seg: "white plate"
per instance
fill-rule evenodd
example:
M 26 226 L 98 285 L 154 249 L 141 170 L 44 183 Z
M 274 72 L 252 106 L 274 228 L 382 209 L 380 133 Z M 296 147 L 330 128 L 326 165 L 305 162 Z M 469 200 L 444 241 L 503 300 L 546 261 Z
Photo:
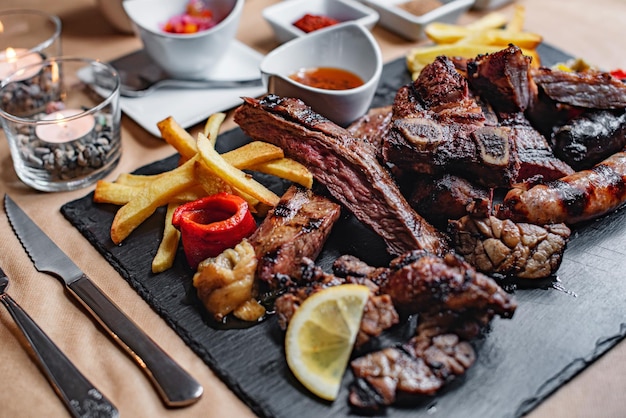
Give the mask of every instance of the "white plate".
M 161 136 L 156 123 L 171 115 L 182 127 L 187 128 L 202 121 L 212 114 L 230 109 L 242 103 L 241 97 L 257 97 L 267 92 L 264 86 L 260 85 L 254 87 L 219 89 L 159 89 L 147 96 L 138 98 L 120 97 L 120 104 L 123 112 L 152 134 L 156 136 Z M 264 55 L 237 41 L 233 41 L 226 56 L 214 67 L 207 71 L 207 78 L 227 80 L 234 79 L 247 79 L 260 78 L 259 65 Z M 120 60 L 116 60 L 111 63 L 115 66 L 115 62 Z

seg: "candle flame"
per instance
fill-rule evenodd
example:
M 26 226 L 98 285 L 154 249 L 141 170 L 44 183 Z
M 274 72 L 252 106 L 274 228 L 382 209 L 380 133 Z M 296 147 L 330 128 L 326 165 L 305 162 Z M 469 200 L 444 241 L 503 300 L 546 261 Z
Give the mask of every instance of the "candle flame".
M 0 34 L 4 32 L 4 26 L 1 20 L 0 22 Z
M 59 80 L 59 70 L 57 62 L 52 62 L 51 65 L 51 80 L 54 84 L 55 83 Z
M 10 47 L 9 47 L 6 49 L 5 56 L 8 62 L 12 62 L 16 61 L 16 57 L 17 55 L 14 49 Z

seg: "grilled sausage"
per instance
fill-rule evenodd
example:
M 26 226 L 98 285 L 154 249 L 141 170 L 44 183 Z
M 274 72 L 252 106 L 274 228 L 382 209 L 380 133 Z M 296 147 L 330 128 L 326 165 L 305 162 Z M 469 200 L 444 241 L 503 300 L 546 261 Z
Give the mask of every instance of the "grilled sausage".
M 497 217 L 504 219 L 510 219 L 516 222 L 527 222 L 541 225 L 555 223 L 573 224 L 599 217 L 616 209 L 626 202 L 626 151 L 622 150 L 590 169 L 577 172 L 557 180 L 529 187 L 524 185 L 510 190 L 497 210 Z

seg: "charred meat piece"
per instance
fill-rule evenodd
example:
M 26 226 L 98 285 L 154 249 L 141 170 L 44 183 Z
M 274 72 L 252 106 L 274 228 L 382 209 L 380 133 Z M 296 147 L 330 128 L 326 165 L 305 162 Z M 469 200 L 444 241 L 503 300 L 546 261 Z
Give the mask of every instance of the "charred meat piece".
M 626 107 L 626 84 L 604 72 L 590 70 L 582 72 L 573 72 L 557 70 L 542 67 L 531 70 L 530 74 L 537 85 L 554 101 L 580 107 L 592 109 L 622 109 Z
M 373 147 L 373 154 L 378 155 L 381 148 L 382 140 L 389 128 L 392 115 L 392 106 L 386 106 L 384 107 L 374 108 L 348 126 L 347 129 L 353 137 L 362 139 Z
M 622 151 L 615 154 L 588 170 L 581 171 L 554 181 L 534 185 L 530 183 L 521 184 L 509 191 L 496 211 L 496 217 L 503 219 L 510 219 L 515 222 L 526 222 L 542 225 L 557 223 L 565 223 L 569 225 L 599 217 L 616 209 L 626 202 L 626 152 Z
M 355 379 L 349 398 L 350 404 L 360 409 L 376 410 L 396 402 L 403 398 L 433 395 L 453 379 L 465 373 L 475 360 L 475 353 L 468 340 L 478 336 L 496 314 L 508 318 L 515 312 L 516 302 L 491 279 L 475 270 L 458 256 L 450 253 L 443 257 L 437 257 L 422 251 L 413 251 L 391 261 L 388 281 L 381 286 L 381 292 L 391 295 L 397 309 L 412 313 L 419 312 L 419 321 L 415 337 L 405 344 L 386 348 L 357 358 L 350 363 Z
M 545 181 L 551 181 L 574 173 L 574 170 L 568 164 L 554 156 L 552 149 L 544 136 L 529 126 L 518 125 L 510 128 L 510 135 L 512 146 L 515 149 L 514 154 L 519 164 L 517 179 L 520 182 L 530 178 L 540 176 Z
M 519 166 L 512 153 L 509 137 L 510 129 L 494 126 L 480 126 L 456 123 L 440 123 L 429 117 L 413 117 L 393 120 L 392 128 L 383 141 L 383 158 L 404 171 L 436 175 L 446 172 L 465 177 L 475 178 L 483 185 L 490 187 L 508 187 L 518 179 Z
M 531 279 L 545 278 L 555 273 L 561 264 L 563 254 L 571 232 L 565 224 L 554 224 L 542 226 L 526 223 L 515 223 L 510 220 L 501 220 L 493 216 L 482 218 L 466 216 L 456 221 L 450 221 L 449 229 L 456 251 L 463 256 L 465 260 L 481 272 L 489 274 L 497 273 L 504 276 Z
M 538 92 L 537 87 L 530 76 L 530 68 L 531 58 L 523 55 L 522 51 L 517 47 L 512 45 L 496 53 L 481 55 L 468 62 L 468 77 L 471 87 L 498 112 L 500 125 L 510 127 L 509 135 L 512 158 L 516 159 L 519 165 L 519 169 L 517 173 L 517 182 L 535 176 L 542 176 L 545 181 L 553 180 L 572 173 L 572 168 L 554 156 L 552 148 L 544 136 L 532 128 L 523 113 L 537 102 Z
M 235 120 L 246 134 L 253 138 L 271 142 L 283 148 L 285 155 L 302 163 L 312 172 L 316 180 L 322 183 L 336 199 L 342 203 L 363 223 L 371 228 L 384 239 L 390 254 L 400 254 L 406 251 L 418 248 L 441 254 L 446 251 L 448 246 L 446 238 L 411 208 L 386 168 L 382 166 L 370 152 L 371 148 L 360 139 L 352 137 L 349 132 L 315 113 L 299 99 L 283 98 L 271 95 L 261 100 L 246 98 L 235 114 Z
M 448 174 L 434 178 L 430 176 L 417 176 L 412 185 L 412 192 L 408 202 L 417 212 L 438 228 L 445 229 L 450 219 L 458 219 L 469 214 L 476 214 L 488 215 L 491 209 L 491 194 L 489 190 L 474 184 L 467 179 Z
M 469 310 L 491 311 L 503 317 L 511 317 L 516 309 L 517 304 L 513 297 L 507 293 L 492 279 L 481 273 L 457 255 L 449 253 L 442 257 L 437 256 L 421 251 L 412 251 L 394 259 L 390 264 L 390 272 L 386 282 L 381 285 L 381 293 L 389 294 L 392 298 L 395 306 L 402 313 L 413 313 L 446 310 L 458 312 Z
M 314 278 L 309 277 L 310 283 L 304 286 L 290 288 L 275 300 L 275 308 L 280 327 L 285 330 L 293 315 L 303 301 L 313 294 L 327 287 L 340 285 L 346 283 L 354 283 L 368 286 L 371 290 L 370 296 L 365 306 L 358 334 L 355 343 L 355 347 L 360 347 L 372 339 L 379 336 L 385 330 L 391 327 L 399 322 L 399 316 L 389 295 L 377 295 L 379 287 L 364 277 L 358 278 L 353 276 L 345 278 L 340 278 L 328 273 L 324 273 L 309 260 L 304 259 L 302 265 L 309 264 L 305 269 L 311 269 L 315 271 Z
M 451 59 L 444 57 L 439 57 L 421 71 L 419 76 L 412 85 L 414 93 L 428 113 L 429 116 L 442 123 L 456 123 L 480 126 L 484 125 L 485 117 L 482 107 L 470 89 L 467 80 L 456 69 Z M 394 119 L 401 116 L 394 113 Z
M 476 59 L 467 61 L 467 76 L 470 84 L 477 94 L 487 100 L 496 111 L 503 114 L 524 112 L 537 95 L 537 88 L 529 74 L 531 58 L 523 55 L 522 51 L 512 44 L 508 47 L 492 54 L 479 55 Z
M 590 168 L 616 152 L 622 150 L 626 145 L 626 113 L 622 110 L 618 112 L 603 110 L 590 110 L 569 121 L 556 129 L 552 137 L 554 145 L 554 154 L 567 163 L 575 170 L 581 170 Z
M 258 260 L 257 273 L 257 279 L 272 289 L 277 289 L 290 285 L 292 280 L 299 280 L 301 275 L 299 268 L 299 261 L 304 257 L 315 259 L 319 254 L 334 224 L 341 214 L 341 207 L 327 198 L 314 193 L 309 189 L 294 185 L 285 192 L 277 206 L 273 208 L 249 240 L 254 248 Z
M 405 344 L 386 348 L 354 359 L 350 364 L 355 378 L 349 397 L 350 404 L 361 410 L 375 411 L 401 400 L 416 397 L 433 395 L 453 379 L 464 374 L 475 362 L 476 356 L 471 344 L 459 335 L 468 329 L 479 330 L 485 325 L 483 317 L 459 316 L 453 313 L 445 313 L 421 316 L 416 336 Z
M 527 178 L 540 175 L 549 181 L 574 172 L 569 166 L 555 157 L 547 140 L 530 126 L 522 112 L 533 97 L 532 84 L 528 79 L 528 66 L 525 58 L 517 48 L 509 48 L 501 53 L 490 54 L 474 62 L 476 81 L 485 92 L 485 97 L 477 98 L 468 89 L 467 81 L 459 74 L 450 60 L 444 57 L 425 67 L 413 84 L 400 89 L 395 99 L 392 125 L 383 142 L 382 157 L 388 162 L 393 164 L 403 171 L 437 175 L 448 173 L 472 179 L 487 187 L 508 187 Z M 498 123 L 489 104 L 480 99 L 493 99 L 496 104 L 515 101 L 516 105 L 507 107 L 501 104 L 499 112 L 506 112 L 506 124 Z M 498 72 L 505 63 L 507 68 L 503 75 Z

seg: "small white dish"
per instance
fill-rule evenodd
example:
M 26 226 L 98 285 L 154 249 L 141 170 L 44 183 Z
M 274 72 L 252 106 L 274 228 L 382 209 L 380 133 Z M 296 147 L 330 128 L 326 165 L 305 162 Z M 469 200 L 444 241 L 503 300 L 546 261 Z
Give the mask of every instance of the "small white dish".
M 434 22 L 455 23 L 462 14 L 466 12 L 472 7 L 476 0 L 440 0 L 443 5 L 420 16 L 411 13 L 400 6 L 409 0 L 360 0 L 366 5 L 377 11 L 380 15 L 379 24 L 389 30 L 407 39 L 416 41 L 425 38 L 424 28 L 427 24 Z
M 503 6 L 514 1 L 515 0 L 476 0 L 472 8 L 476 10 L 490 10 L 502 7 Z
M 227 53 L 227 48 L 236 35 L 245 0 L 202 0 L 206 7 L 213 13 L 213 17 L 218 23 L 211 28 L 188 34 L 168 33 L 162 29 L 164 24 L 173 17 L 180 15 L 185 11 L 189 0 L 125 0 L 123 4 L 124 10 L 133 23 L 135 30 L 141 39 L 145 50 L 154 62 L 174 78 L 187 79 L 193 79 L 202 78 L 206 68 L 213 66 Z
M 296 38 L 271 51 L 261 62 L 260 68 L 264 84 L 269 92 L 278 96 L 299 98 L 316 112 L 341 126 L 345 126 L 367 112 L 380 80 L 383 64 L 381 51 L 373 35 L 363 26 L 355 22 L 346 22 L 312 32 L 307 36 Z M 290 76 L 304 69 L 322 68 L 325 67 L 336 68 L 348 71 L 360 77 L 365 84 L 358 87 L 344 90 L 333 90 L 311 87 L 293 80 Z
M 123 112 L 154 136 L 160 137 L 160 132 L 157 127 L 157 122 L 171 115 L 182 127 L 187 128 L 201 122 L 214 113 L 224 111 L 235 107 L 242 103 L 241 97 L 259 97 L 266 91 L 262 85 L 254 87 L 221 89 L 170 89 L 162 88 L 147 96 L 139 98 L 120 98 L 120 105 Z M 226 80 L 247 79 L 260 78 L 259 65 L 263 55 L 234 39 L 228 48 L 228 52 L 219 63 L 205 73 L 206 78 Z
M 343 22 L 353 21 L 363 25 L 368 29 L 371 30 L 378 20 L 379 16 L 377 12 L 355 0 L 291 0 L 275 4 L 264 9 L 262 13 L 264 18 L 271 26 L 278 41 L 282 43 L 307 34 L 292 24 L 306 14 L 327 16 Z

